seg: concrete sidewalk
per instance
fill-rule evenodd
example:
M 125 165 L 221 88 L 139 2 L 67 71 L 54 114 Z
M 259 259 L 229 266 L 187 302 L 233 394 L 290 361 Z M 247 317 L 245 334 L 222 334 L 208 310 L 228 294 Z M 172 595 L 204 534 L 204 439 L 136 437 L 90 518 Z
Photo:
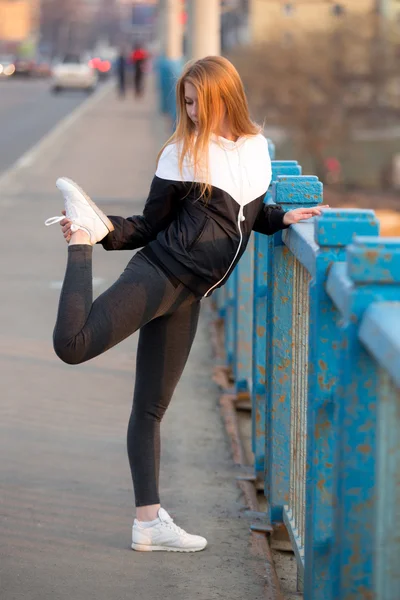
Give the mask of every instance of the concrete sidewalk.
M 261 600 L 264 596 L 264 558 L 251 553 L 248 531 L 249 521 L 243 518 L 244 501 L 234 483 L 235 472 L 217 404 L 218 391 L 211 381 L 212 360 L 206 303 L 203 307 L 203 315 L 190 360 L 162 427 L 162 464 L 161 485 L 162 503 L 182 527 L 208 537 L 209 547 L 202 553 L 190 555 L 159 553 L 135 553 L 130 550 L 133 498 L 125 442 L 133 388 L 136 336 L 86 365 L 70 368 L 59 361 L 52 352 L 51 337 L 66 258 L 66 246 L 57 227 L 46 229 L 42 222 L 62 210 L 61 200 L 54 186 L 57 177 L 64 174 L 78 181 L 109 214 L 130 215 L 141 211 L 154 170 L 156 155 L 168 132 L 157 113 L 156 94 L 152 88 L 140 104 L 128 96 L 124 102 L 118 101 L 113 90 L 91 102 L 88 109 L 25 161 L 25 166 L 12 173 L 0 186 L 0 213 L 2 217 L 0 367 L 2 389 L 0 407 L 0 600 L 143 600 L 187 600 L 198 599 Z M 128 261 L 131 253 L 107 253 L 97 247 L 93 258 L 96 295 L 115 280 Z

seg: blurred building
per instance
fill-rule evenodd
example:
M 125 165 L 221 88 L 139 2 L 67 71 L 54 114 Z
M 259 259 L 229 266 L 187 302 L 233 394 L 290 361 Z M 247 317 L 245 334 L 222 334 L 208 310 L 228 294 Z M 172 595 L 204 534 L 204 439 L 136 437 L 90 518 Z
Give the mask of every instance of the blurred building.
M 398 0 L 386 0 L 386 3 L 385 10 L 388 16 L 393 19 L 396 20 L 399 25 L 400 25 L 400 1 Z
M 360 15 L 373 15 L 379 12 L 383 15 L 395 18 L 400 15 L 400 0 L 394 0 L 260 0 L 250 0 L 250 22 L 251 40 L 257 43 L 267 40 L 272 34 L 276 35 L 278 32 L 289 40 L 294 36 L 305 34 L 309 32 L 334 28 L 342 16 L 347 14 Z
M 154 35 L 156 27 L 156 21 L 158 6 L 158 0 L 118 0 L 120 7 L 121 30 L 125 36 L 125 40 L 130 43 L 134 42 L 149 43 L 152 39 Z
M 36 38 L 39 30 L 39 0 L 0 0 L 0 45 L 12 48 L 27 40 Z
M 41 41 L 40 45 L 42 52 L 53 57 L 59 57 L 68 52 L 80 53 L 91 50 L 99 44 L 106 45 L 114 44 L 118 40 L 119 28 L 119 0 L 41 0 Z

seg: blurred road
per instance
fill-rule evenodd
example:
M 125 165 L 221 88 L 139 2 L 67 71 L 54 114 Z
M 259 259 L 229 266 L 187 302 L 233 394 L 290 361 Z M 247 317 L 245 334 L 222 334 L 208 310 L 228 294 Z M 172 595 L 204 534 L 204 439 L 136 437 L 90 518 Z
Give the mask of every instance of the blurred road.
M 9 80 L 0 80 L 0 174 L 14 163 L 20 156 L 34 145 L 64 117 L 83 102 L 88 96 L 84 92 L 78 91 L 67 92 L 54 96 L 50 91 L 50 80 L 29 80 L 11 79 Z

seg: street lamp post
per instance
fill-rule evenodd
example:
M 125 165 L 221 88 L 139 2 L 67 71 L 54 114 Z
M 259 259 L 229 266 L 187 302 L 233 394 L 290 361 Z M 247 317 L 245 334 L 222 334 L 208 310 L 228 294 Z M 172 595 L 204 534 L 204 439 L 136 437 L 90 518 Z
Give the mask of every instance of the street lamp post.
M 178 60 L 182 59 L 183 49 L 183 27 L 181 19 L 181 9 L 182 5 L 181 0 L 166 0 L 166 12 L 165 16 L 166 26 L 166 57 L 171 60 Z
M 191 43 L 191 54 L 193 59 L 198 59 L 208 55 L 219 55 L 221 50 L 220 37 L 220 0 L 190 0 L 191 6 L 189 11 Z

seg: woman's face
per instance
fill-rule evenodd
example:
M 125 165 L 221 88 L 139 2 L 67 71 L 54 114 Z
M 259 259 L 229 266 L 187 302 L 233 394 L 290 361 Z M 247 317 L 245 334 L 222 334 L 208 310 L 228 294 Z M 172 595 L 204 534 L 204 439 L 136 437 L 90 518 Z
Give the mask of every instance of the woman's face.
M 187 115 L 194 124 L 197 130 L 199 124 L 198 103 L 198 97 L 196 89 L 190 82 L 185 82 L 184 86 L 185 96 L 185 102 Z M 223 131 L 227 132 L 226 131 L 226 111 L 224 107 L 222 117 L 220 122 L 214 123 L 213 131 L 220 133 Z M 214 119 L 216 118 L 214 114 Z
M 198 125 L 198 100 L 196 88 L 189 82 L 184 82 L 185 99 L 186 111 L 188 116 L 194 124 L 197 129 Z

